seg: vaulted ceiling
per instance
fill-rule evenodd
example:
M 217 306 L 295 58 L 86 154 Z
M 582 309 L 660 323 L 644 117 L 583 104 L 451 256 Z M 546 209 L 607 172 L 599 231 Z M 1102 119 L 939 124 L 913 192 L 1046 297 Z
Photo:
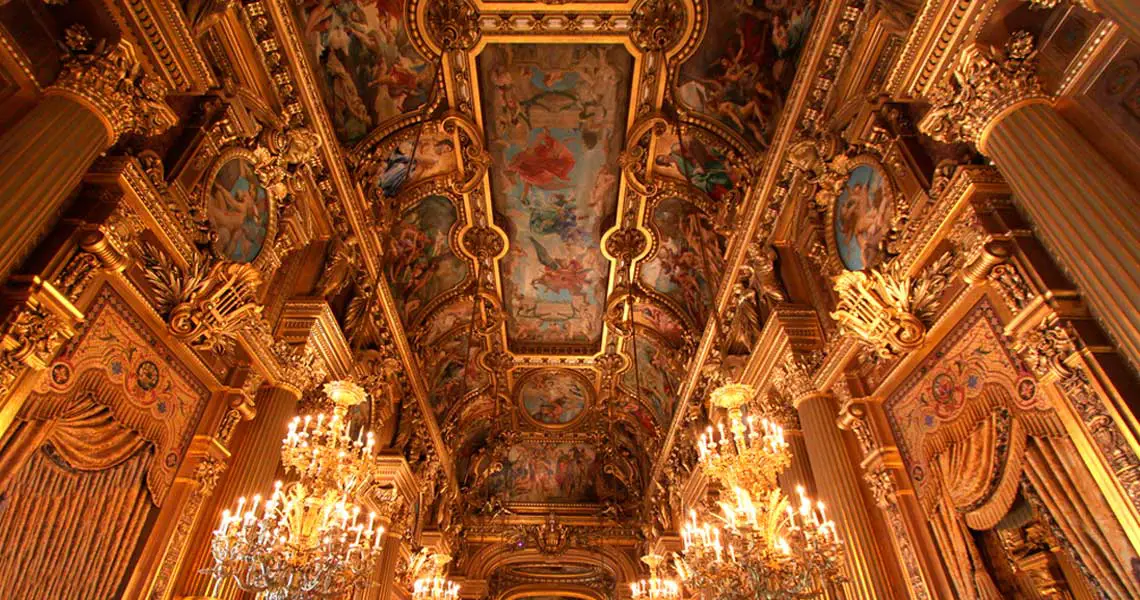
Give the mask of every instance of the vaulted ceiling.
M 626 510 L 647 491 L 649 471 L 676 416 L 679 385 L 705 326 L 734 218 L 763 162 L 817 9 L 814 0 L 661 0 L 566 3 L 439 0 L 301 0 L 294 15 L 349 170 L 373 211 L 386 282 L 460 485 L 472 506 L 581 510 Z

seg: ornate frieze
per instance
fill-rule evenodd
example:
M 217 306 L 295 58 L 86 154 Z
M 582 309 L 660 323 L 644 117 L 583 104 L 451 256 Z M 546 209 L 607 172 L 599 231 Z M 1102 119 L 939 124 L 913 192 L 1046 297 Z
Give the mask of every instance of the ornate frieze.
M 989 129 L 1003 116 L 1017 106 L 1030 102 L 1048 102 L 1048 98 L 1036 74 L 1036 52 L 1032 35 L 1023 30 L 1013 34 L 1003 49 L 999 50 L 976 43 L 963 50 L 953 75 L 953 80 L 933 89 L 930 94 L 932 108 L 919 123 L 920 131 L 939 141 L 950 143 L 964 141 L 972 143 L 981 149 Z
M 177 122 L 177 116 L 165 102 L 166 90 L 164 84 L 145 76 L 133 45 L 122 39 L 117 45 L 94 53 L 71 53 L 64 58 L 61 73 L 53 86 L 47 90 L 48 94 L 66 95 L 95 110 L 107 127 L 111 144 L 127 133 L 151 136 L 163 133 Z

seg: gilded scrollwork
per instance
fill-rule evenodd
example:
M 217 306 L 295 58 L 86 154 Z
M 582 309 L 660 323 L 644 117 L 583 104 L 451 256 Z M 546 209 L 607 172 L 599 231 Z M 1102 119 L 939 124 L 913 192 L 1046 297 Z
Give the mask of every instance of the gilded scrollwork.
M 177 122 L 177 116 L 165 101 L 167 90 L 162 83 L 145 75 L 135 47 L 124 39 L 108 48 L 101 44 L 92 52 L 71 52 L 64 57 L 61 72 L 54 85 L 48 90 L 49 94 L 69 95 L 98 110 L 106 125 L 112 143 L 127 134 L 151 136 L 163 133 Z
M 170 332 L 177 339 L 183 340 L 200 350 L 223 354 L 229 351 L 248 320 L 258 318 L 261 308 L 256 301 L 256 293 L 261 284 L 261 277 L 257 270 L 247 264 L 218 261 L 211 264 L 199 255 L 194 256 L 186 268 L 179 267 L 169 256 L 148 243 L 143 243 L 142 248 L 144 276 L 155 298 L 156 309 L 167 321 Z
M 1036 51 L 1032 35 L 1024 30 L 1013 34 L 1001 51 L 976 43 L 962 50 L 952 81 L 932 89 L 930 96 L 932 107 L 919 123 L 919 130 L 937 140 L 950 143 L 965 141 L 981 146 L 988 128 L 1012 106 L 1031 101 L 1046 101 L 1048 97 L 1037 76 Z
M 635 7 L 631 16 L 632 22 L 631 38 L 636 46 L 644 52 L 664 52 L 674 47 L 681 42 L 685 24 L 685 8 L 679 0 L 644 0 Z

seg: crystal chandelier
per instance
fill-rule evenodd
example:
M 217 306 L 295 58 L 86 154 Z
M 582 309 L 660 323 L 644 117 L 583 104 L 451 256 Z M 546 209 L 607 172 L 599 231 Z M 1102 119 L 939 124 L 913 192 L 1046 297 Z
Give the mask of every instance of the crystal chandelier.
M 633 600 L 679 600 L 681 593 L 680 585 L 674 579 L 661 577 L 660 572 L 661 565 L 665 559 L 663 555 L 649 554 L 640 559 L 650 567 L 650 577 L 630 584 Z
M 354 502 L 356 495 L 372 481 L 378 470 L 373 453 L 374 439 L 371 433 L 352 436 L 346 416 L 348 409 L 364 400 L 364 391 L 355 384 L 341 381 L 326 384 L 324 391 L 335 404 L 331 416 L 294 420 L 282 447 L 282 461 L 288 474 L 297 480 L 284 486 L 280 481 L 267 501 L 256 495 L 249 504 L 244 497 L 238 500 L 236 511 L 224 511 L 220 526 L 214 531 L 211 548 L 216 564 L 205 572 L 217 578 L 232 577 L 240 589 L 261 594 L 267 600 L 303 600 L 340 597 L 349 591 L 367 586 L 381 551 L 382 526 L 377 526 L 375 512 L 362 519 L 360 506 Z
M 728 411 L 728 434 L 722 425 L 708 430 L 698 441 L 702 469 L 734 496 L 735 502 L 719 502 L 723 513 L 699 519 L 697 511 L 690 512 L 690 521 L 682 527 L 683 552 L 676 560 L 678 572 L 686 585 L 700 590 L 707 600 L 805 598 L 822 594 L 825 585 L 841 580 L 841 544 L 821 502 L 813 503 L 798 487 L 799 505 L 794 508 L 778 486 L 777 477 L 790 463 L 790 452 L 780 427 L 762 418 L 758 429 L 752 417 L 744 418 L 743 407 L 755 393 L 749 385 L 729 384 L 714 391 L 711 396 L 713 404 Z
M 451 556 L 443 553 L 429 552 L 425 550 L 413 559 L 413 570 L 416 574 L 416 578 L 413 584 L 413 600 L 458 600 L 460 586 L 446 578 L 445 567 L 451 560 Z

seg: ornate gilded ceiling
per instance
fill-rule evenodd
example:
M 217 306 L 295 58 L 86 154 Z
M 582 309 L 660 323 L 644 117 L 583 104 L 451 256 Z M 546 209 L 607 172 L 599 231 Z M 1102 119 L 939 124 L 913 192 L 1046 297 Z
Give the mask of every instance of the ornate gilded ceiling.
M 675 415 L 678 388 L 708 314 L 737 212 L 771 140 L 817 7 L 811 0 L 647 0 L 643 2 L 519 2 L 440 0 L 302 0 L 294 14 L 350 172 L 370 205 L 393 304 L 422 371 L 423 384 L 469 502 L 521 510 L 626 505 L 644 494 L 649 470 Z

